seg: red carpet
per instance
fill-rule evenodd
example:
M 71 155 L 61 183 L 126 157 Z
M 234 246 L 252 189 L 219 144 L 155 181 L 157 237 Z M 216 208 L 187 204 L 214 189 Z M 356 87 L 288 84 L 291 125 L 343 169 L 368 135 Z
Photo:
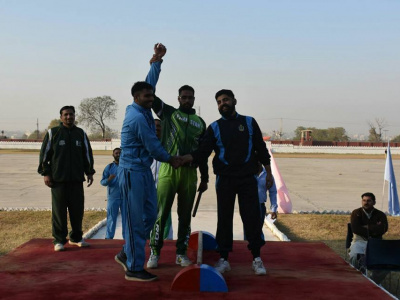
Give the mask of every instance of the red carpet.
M 159 281 L 142 283 L 125 280 L 122 267 L 114 261 L 114 257 L 119 251 L 123 242 L 116 240 L 89 240 L 92 246 L 88 248 L 79 248 L 66 245 L 67 252 L 54 252 L 51 239 L 34 239 L 22 245 L 7 255 L 0 258 L 0 299 L 142 299 L 216 299 L 328 299 L 391 299 L 388 295 L 366 279 L 358 272 L 349 266 L 323 243 L 268 242 L 262 249 L 262 257 L 267 269 L 267 276 L 254 276 L 251 267 L 251 255 L 246 246 L 248 242 L 234 241 L 234 251 L 230 257 L 232 271 L 223 274 L 230 292 L 227 293 L 183 292 L 170 291 L 170 286 L 175 276 L 182 268 L 175 264 L 175 242 L 167 241 L 164 246 L 158 269 L 152 271 L 159 276 Z M 213 265 L 219 257 L 215 252 L 204 253 L 203 263 Z M 190 252 L 187 256 L 194 258 L 196 253 Z

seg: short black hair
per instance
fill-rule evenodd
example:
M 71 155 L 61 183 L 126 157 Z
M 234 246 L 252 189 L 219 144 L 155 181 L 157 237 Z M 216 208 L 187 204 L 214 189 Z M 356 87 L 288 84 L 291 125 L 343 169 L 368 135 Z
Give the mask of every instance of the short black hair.
M 70 109 L 74 112 L 72 113 L 75 113 L 75 109 L 74 106 L 63 106 L 60 110 L 60 115 L 62 115 L 62 111 Z
M 183 85 L 178 91 L 178 92 L 180 96 L 181 92 L 187 90 L 193 92 L 194 95 L 195 93 L 195 92 L 193 88 L 191 86 L 187 85 Z
M 370 197 L 375 203 L 376 201 L 376 199 L 374 194 L 370 192 L 367 192 L 361 195 L 361 198 L 366 197 Z
M 120 150 L 122 149 L 118 147 L 113 149 L 113 154 L 116 150 Z
M 152 85 L 146 82 L 143 81 L 139 81 L 135 83 L 134 84 L 131 89 L 131 94 L 133 97 L 137 96 L 138 93 L 142 91 L 147 89 L 148 90 L 153 90 L 154 92 L 154 89 Z
M 219 91 L 218 91 L 215 96 L 216 101 L 218 97 L 224 94 L 228 96 L 233 99 L 235 99 L 235 97 L 232 91 L 231 90 L 223 89 Z

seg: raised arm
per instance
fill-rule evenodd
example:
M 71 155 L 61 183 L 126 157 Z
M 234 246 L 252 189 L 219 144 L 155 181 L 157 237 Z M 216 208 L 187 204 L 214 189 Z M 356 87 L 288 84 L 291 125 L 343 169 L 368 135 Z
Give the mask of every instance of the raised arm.
M 167 49 L 163 44 L 157 43 L 154 47 L 154 52 L 153 56 L 150 61 L 150 69 L 146 77 L 145 81 L 153 86 L 154 92 L 156 91 L 156 86 L 158 82 L 161 71 L 161 63 L 163 62 L 162 58 L 166 53 Z M 152 108 L 155 113 L 162 121 L 164 117 L 164 113 L 169 114 L 176 110 L 173 107 L 168 105 L 162 101 L 159 97 L 155 96 Z
M 154 92 L 156 91 L 156 87 L 159 77 L 161 70 L 161 63 L 163 62 L 162 58 L 166 53 L 167 49 L 166 48 L 163 44 L 159 43 L 156 43 L 154 47 L 154 53 L 151 59 L 150 60 L 150 69 L 148 74 L 146 77 L 145 81 L 153 86 Z

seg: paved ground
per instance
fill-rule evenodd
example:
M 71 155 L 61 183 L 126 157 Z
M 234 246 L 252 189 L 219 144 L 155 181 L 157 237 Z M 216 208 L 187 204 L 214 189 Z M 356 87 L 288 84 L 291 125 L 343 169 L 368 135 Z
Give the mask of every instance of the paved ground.
M 385 164 L 384 159 L 343 159 L 337 158 L 333 159 L 313 158 L 276 158 L 277 164 L 289 190 L 294 210 L 298 211 L 327 210 L 341 210 L 350 211 L 360 205 L 360 196 L 363 192 L 370 191 L 376 194 L 378 199 L 377 207 L 381 209 L 382 199 L 383 176 Z M 44 185 L 42 177 L 37 174 L 38 154 L 0 154 L 0 208 L 19 208 L 28 207 L 47 208 L 51 206 L 49 188 Z M 196 218 L 192 222 L 192 231 L 203 230 L 215 234 L 216 222 L 215 176 L 211 173 L 209 188 L 203 195 Z M 93 185 L 85 190 L 85 208 L 106 208 L 106 188 L 100 185 L 101 174 L 106 165 L 112 161 L 112 157 L 105 155 L 95 155 L 95 167 L 97 171 Z M 237 206 L 234 221 L 234 239 L 242 239 L 243 233 L 240 217 Z M 265 227 L 264 231 L 268 240 L 275 240 L 274 236 Z M 395 170 L 400 171 L 400 160 L 393 161 Z M 104 229 L 97 234 L 95 238 L 104 238 L 105 234 Z M 121 230 L 119 226 L 116 237 L 121 239 Z M 177 218 L 173 213 L 173 223 L 175 229 Z M 172 209 L 176 213 L 176 203 Z M 387 204 L 382 209 L 387 210 Z
M 380 208 L 382 204 L 382 198 L 383 178 L 385 163 L 384 159 L 341 159 L 305 158 L 276 158 L 278 166 L 289 190 L 294 210 L 298 211 L 325 210 L 352 210 L 360 205 L 360 196 L 363 192 L 370 191 L 376 194 L 378 200 L 377 207 Z M 38 154 L 0 154 L 0 207 L 34 207 L 45 208 L 50 207 L 50 189 L 44 185 L 42 177 L 37 174 Z M 106 188 L 100 185 L 101 174 L 105 166 L 112 161 L 112 157 L 105 155 L 95 155 L 95 168 L 97 172 L 94 177 L 95 181 L 91 187 L 85 189 L 86 208 L 106 208 Z M 212 173 L 211 168 L 209 188 L 203 195 L 199 211 L 216 211 L 215 188 L 215 177 Z M 400 180 L 400 160 L 394 160 L 393 163 L 398 180 Z M 387 211 L 387 204 L 382 207 Z

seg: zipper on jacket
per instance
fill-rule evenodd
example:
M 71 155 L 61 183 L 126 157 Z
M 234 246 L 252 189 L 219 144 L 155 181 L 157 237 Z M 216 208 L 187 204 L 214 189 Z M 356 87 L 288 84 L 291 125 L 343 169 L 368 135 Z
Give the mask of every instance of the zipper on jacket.
M 185 130 L 185 137 L 184 146 L 186 149 L 187 143 L 187 132 L 189 124 L 190 118 L 189 114 L 187 112 L 187 122 Z M 186 152 L 185 154 L 187 154 Z
M 72 157 L 72 148 L 71 133 L 70 129 L 66 129 L 68 130 L 69 140 L 69 161 L 68 159 L 69 163 L 69 177 L 70 175 L 69 179 L 72 180 L 72 170 L 71 166 L 72 160 L 71 161 Z

